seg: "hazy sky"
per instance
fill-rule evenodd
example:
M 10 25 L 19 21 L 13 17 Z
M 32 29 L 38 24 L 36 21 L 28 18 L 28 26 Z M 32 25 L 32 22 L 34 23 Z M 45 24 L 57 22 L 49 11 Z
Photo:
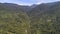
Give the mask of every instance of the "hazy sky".
M 60 1 L 60 0 L 0 0 L 0 2 L 5 3 L 15 3 L 21 5 L 30 5 L 35 4 L 46 3 L 51 2 Z

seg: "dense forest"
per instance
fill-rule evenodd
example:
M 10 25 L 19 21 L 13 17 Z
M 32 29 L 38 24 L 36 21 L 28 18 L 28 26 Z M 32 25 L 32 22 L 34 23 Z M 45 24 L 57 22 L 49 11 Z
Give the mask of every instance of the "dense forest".
M 60 0 L 59 2 L 45 3 L 39 4 L 39 5 L 25 6 L 19 5 L 11 3 L 0 3 L 0 34 L 60 34 Z

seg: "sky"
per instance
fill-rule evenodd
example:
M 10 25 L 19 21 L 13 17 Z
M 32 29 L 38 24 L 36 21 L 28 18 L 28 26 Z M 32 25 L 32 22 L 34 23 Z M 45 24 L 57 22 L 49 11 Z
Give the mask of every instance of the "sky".
M 60 1 L 60 0 L 0 0 L 1 3 L 13 3 L 21 5 L 28 5 L 37 4 L 46 3 L 53 2 Z

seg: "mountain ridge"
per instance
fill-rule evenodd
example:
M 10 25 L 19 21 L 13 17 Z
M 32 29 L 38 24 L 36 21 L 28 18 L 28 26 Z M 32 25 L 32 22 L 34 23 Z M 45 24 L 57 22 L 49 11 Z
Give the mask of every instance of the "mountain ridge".
M 35 5 L 29 6 L 23 6 L 15 4 L 7 3 L 0 3 L 0 34 L 60 34 L 60 2 L 54 2 L 52 3 L 44 3 L 37 5 L 33 4 Z

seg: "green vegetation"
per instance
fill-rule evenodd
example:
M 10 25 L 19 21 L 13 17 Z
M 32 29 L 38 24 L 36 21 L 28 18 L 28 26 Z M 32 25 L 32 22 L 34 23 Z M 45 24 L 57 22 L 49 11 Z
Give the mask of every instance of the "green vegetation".
M 4 4 L 5 3 L 0 3 L 0 34 L 60 34 L 60 2 L 55 2 L 57 3 L 48 3 L 44 4 L 44 3 L 36 6 L 35 8 L 31 8 L 31 10 L 29 7 L 29 11 L 26 7 L 28 6 L 23 6 L 25 7 L 21 6 L 18 6 L 20 5 L 6 3 Z M 53 4 L 53 5 L 52 6 L 52 4 Z M 23 10 L 23 8 L 24 8 L 24 9 Z M 26 12 L 25 10 L 26 9 Z
M 30 12 L 31 24 L 31 34 L 60 34 L 60 2 L 55 2 L 57 3 L 53 3 L 53 5 L 49 3 L 44 4 L 44 3 L 39 5 L 32 10 Z
M 10 13 L 6 12 L 6 13 L 2 11 L 0 11 L 0 34 L 26 34 L 26 32 L 29 27 L 28 28 L 29 20 L 28 16 L 24 13 L 22 12 L 18 13 L 17 11 L 17 13 L 13 12 L 15 13 Z

